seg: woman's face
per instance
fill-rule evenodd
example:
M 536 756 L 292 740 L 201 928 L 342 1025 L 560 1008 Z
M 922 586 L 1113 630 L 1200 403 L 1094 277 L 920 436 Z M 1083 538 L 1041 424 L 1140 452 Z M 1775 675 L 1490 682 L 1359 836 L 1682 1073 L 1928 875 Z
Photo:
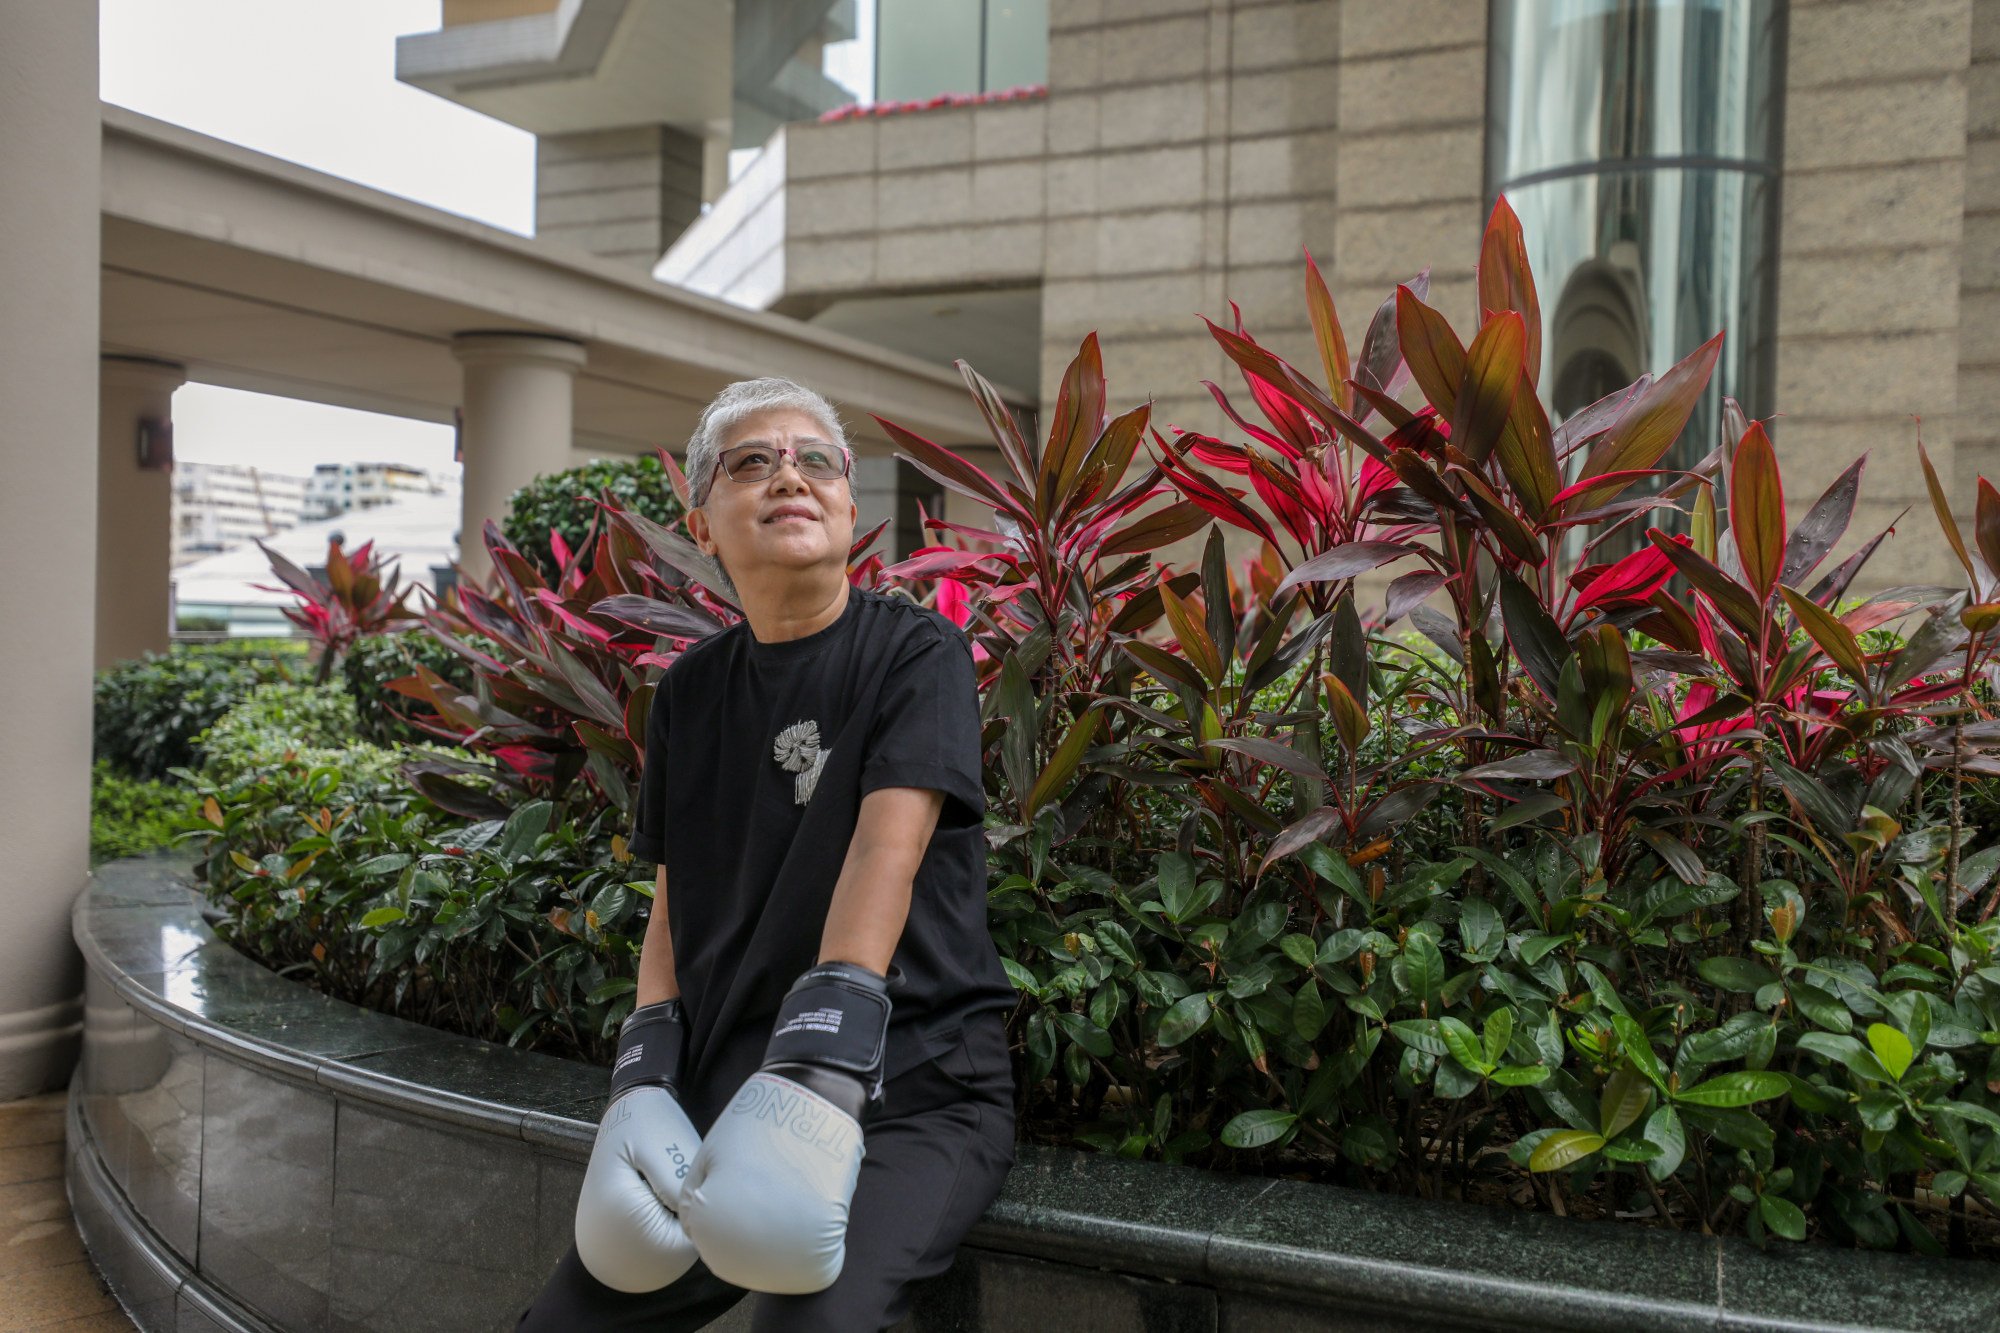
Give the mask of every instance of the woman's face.
M 689 526 L 702 552 L 718 556 L 741 593 L 770 574 L 804 570 L 830 563 L 844 569 L 857 511 L 851 499 L 850 478 L 816 479 L 803 476 L 793 457 L 779 450 L 822 448 L 837 455 L 840 449 L 811 415 L 795 409 L 771 409 L 745 418 L 723 437 L 721 453 L 746 445 L 768 446 L 777 462 L 776 470 L 761 480 L 746 482 L 731 479 L 719 464 L 703 504 L 689 513 Z

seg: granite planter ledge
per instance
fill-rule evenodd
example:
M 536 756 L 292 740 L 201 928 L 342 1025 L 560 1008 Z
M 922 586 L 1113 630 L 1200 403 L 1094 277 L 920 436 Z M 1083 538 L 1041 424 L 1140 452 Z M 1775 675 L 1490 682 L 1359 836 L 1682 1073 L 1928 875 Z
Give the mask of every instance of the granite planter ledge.
M 182 859 L 153 856 L 103 865 L 73 907 L 73 933 L 88 965 L 84 1049 L 68 1101 L 68 1185 L 89 1251 L 143 1330 L 508 1330 L 563 1251 L 609 1074 L 602 1068 L 462 1037 L 334 1001 L 255 964 L 213 935 Z M 1007 1187 L 946 1275 L 923 1287 L 904 1331 L 976 1330 L 1223 1331 L 1525 1329 L 1594 1330 L 1923 1330 L 1927 1333 L 1988 1333 L 2000 1325 L 2000 1266 L 1800 1246 L 1764 1253 L 1743 1242 L 1423 1201 L 1025 1146 Z M 746 1327 L 744 1305 L 715 1328 Z

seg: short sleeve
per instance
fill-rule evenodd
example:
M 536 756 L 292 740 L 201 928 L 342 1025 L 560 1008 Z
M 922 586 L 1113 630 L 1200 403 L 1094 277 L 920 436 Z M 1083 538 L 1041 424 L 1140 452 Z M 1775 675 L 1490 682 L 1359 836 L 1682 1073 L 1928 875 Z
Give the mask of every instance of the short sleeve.
M 670 709 L 667 681 L 664 673 L 656 685 L 649 705 L 640 781 L 627 840 L 628 850 L 632 856 L 658 863 L 664 859 L 664 847 L 666 750 Z
M 885 787 L 916 787 L 942 791 L 947 798 L 939 816 L 939 828 L 981 826 L 985 810 L 977 681 L 969 643 L 955 631 L 927 636 L 900 656 L 883 687 L 878 710 L 868 730 L 859 785 L 860 795 Z

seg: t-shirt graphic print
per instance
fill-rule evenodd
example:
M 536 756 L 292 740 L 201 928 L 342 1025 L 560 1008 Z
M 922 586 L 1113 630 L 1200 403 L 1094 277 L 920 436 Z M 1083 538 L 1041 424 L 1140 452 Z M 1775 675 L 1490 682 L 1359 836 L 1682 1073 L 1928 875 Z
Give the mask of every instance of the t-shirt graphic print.
M 826 752 L 820 748 L 818 725 L 815 721 L 807 720 L 792 724 L 780 731 L 774 744 L 774 759 L 787 771 L 797 775 L 795 783 L 795 803 L 805 806 L 810 800 L 826 760 Z
M 816 962 L 826 917 L 866 793 L 884 787 L 918 787 L 945 793 L 939 820 L 913 880 L 911 909 L 889 972 L 892 1013 L 885 1076 L 890 1078 L 952 1047 L 971 1013 L 1010 1007 L 1015 999 L 987 927 L 979 701 L 970 645 L 963 632 L 938 613 L 886 593 L 850 587 L 846 604 L 833 623 L 800 638 L 762 644 L 743 621 L 690 646 L 660 675 L 648 711 L 644 765 L 629 838 L 633 855 L 665 865 L 676 974 L 689 1027 L 687 1074 L 695 1083 L 760 1056 L 782 997 L 798 975 Z

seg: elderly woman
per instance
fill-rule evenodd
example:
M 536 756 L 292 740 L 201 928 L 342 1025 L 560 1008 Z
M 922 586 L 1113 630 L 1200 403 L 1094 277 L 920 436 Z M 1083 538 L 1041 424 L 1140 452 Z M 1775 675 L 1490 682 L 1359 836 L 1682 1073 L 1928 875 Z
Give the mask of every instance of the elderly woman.
M 986 927 L 980 721 L 970 644 L 949 620 L 911 602 L 851 586 L 845 567 L 857 512 L 851 493 L 852 452 L 829 402 L 782 378 L 733 383 L 708 405 L 687 451 L 692 537 L 720 566 L 746 619 L 688 648 L 659 679 L 651 705 L 631 850 L 659 865 L 633 1012 L 621 1030 L 611 1089 L 577 1207 L 574 1243 L 518 1326 L 523 1330 L 697 1329 L 755 1291 L 754 1330 L 878 1331 L 903 1317 L 914 1281 L 949 1268 L 960 1240 L 995 1196 L 1013 1159 L 1013 1087 L 1003 1023 L 1013 995 Z

